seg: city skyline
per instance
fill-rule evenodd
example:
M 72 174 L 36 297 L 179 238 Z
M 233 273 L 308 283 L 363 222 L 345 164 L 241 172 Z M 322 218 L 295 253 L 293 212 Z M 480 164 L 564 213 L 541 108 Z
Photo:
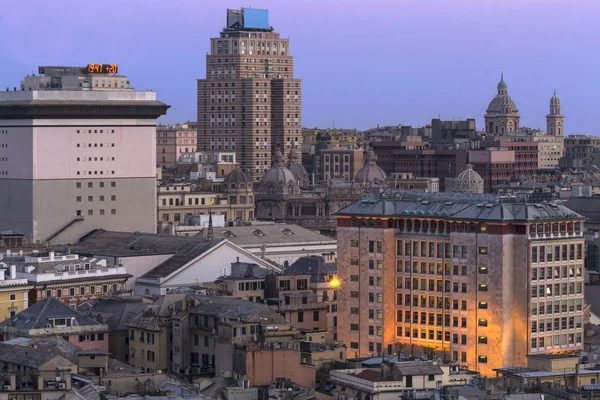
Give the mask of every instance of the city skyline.
M 209 38 L 216 36 L 225 24 L 224 12 L 226 8 L 252 7 L 269 9 L 271 25 L 292 43 L 290 50 L 296 61 L 296 75 L 302 78 L 304 89 L 303 114 L 305 127 L 340 127 L 366 129 L 378 125 L 399 124 L 422 126 L 438 115 L 443 119 L 476 118 L 478 129 L 483 129 L 483 117 L 502 71 L 513 99 L 518 105 L 524 126 L 544 128 L 549 99 L 555 89 L 562 100 L 566 134 L 594 134 L 593 97 L 600 85 L 595 78 L 600 61 L 592 42 L 600 33 L 595 21 L 600 14 L 600 6 L 593 1 L 496 1 L 414 2 L 370 1 L 368 8 L 358 1 L 332 2 L 282 2 L 258 0 L 246 5 L 238 1 L 180 2 L 177 9 L 159 1 L 118 3 L 112 0 L 87 5 L 89 11 L 82 15 L 70 0 L 58 8 L 51 4 L 24 2 L 2 11 L 0 18 L 0 35 L 12 38 L 0 44 L 1 88 L 17 86 L 24 73 L 36 72 L 37 65 L 84 65 L 91 62 L 118 62 L 132 79 L 135 89 L 154 89 L 172 107 L 163 124 L 195 119 L 196 80 L 205 76 L 205 55 L 209 50 Z M 38 13 L 26 12 L 34 4 Z M 22 15 L 28 15 L 28 24 L 23 24 Z M 387 34 L 393 25 L 394 36 Z M 359 83 L 350 84 L 359 76 Z M 54 21 L 49 29 L 47 21 Z

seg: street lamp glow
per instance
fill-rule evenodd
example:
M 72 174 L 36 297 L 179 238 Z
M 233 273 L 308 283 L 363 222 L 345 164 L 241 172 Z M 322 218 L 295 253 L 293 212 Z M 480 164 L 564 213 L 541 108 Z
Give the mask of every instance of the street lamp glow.
M 341 284 L 341 282 L 338 277 L 334 276 L 329 281 L 329 286 L 332 288 L 338 288 Z

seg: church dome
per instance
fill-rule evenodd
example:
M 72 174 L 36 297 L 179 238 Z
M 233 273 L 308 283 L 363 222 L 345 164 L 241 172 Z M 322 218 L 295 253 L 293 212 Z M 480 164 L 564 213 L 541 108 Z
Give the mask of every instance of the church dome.
M 309 184 L 309 178 L 308 174 L 306 170 L 302 164 L 298 159 L 298 155 L 296 150 L 292 149 L 290 152 L 290 160 L 289 169 L 292 173 L 297 182 L 301 185 Z
M 483 193 L 483 188 L 484 182 L 481 176 L 477 172 L 473 170 L 473 166 L 470 164 L 466 164 L 466 169 L 461 172 L 457 177 L 455 182 L 454 191 L 465 193 Z
M 518 114 L 518 109 L 515 103 L 509 95 L 508 96 L 507 86 L 503 78 L 503 73 L 501 79 L 497 86 L 498 92 L 496 96 L 492 99 L 487 108 L 486 111 L 487 114 Z
M 241 188 L 243 189 L 251 187 L 250 183 L 247 178 L 238 165 L 234 170 L 228 174 L 223 178 L 223 187 L 228 189 Z
M 288 185 L 288 183 L 292 182 L 296 182 L 293 173 L 287 168 L 285 166 L 283 162 L 283 155 L 278 149 L 273 156 L 273 160 L 272 167 L 262 176 L 261 184 L 269 184 L 280 185 L 284 187 Z
M 503 79 L 503 74 L 501 74 L 501 79 L 497 86 L 498 89 L 507 89 L 507 86 L 504 80 Z
M 383 182 L 387 180 L 387 176 L 385 172 L 376 164 L 377 157 L 373 151 L 374 150 L 370 150 L 367 155 L 367 160 L 365 164 L 355 175 L 354 180 L 357 184 L 358 183 Z
M 555 89 L 554 92 L 554 93 L 550 100 L 551 103 L 560 103 L 560 98 L 557 96 L 556 91 Z

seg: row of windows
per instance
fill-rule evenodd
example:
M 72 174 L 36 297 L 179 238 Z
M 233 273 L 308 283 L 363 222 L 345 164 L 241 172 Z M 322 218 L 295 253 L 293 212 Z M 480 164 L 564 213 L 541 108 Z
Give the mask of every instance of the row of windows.
M 138 340 L 141 342 L 145 342 L 150 344 L 154 344 L 155 342 L 155 334 L 142 331 L 140 331 L 140 334 Z M 135 341 L 135 330 L 131 329 L 133 330 L 130 330 L 129 340 L 131 341 Z
M 147 361 L 155 361 L 155 352 L 153 351 L 148 350 L 147 353 L 145 351 L 144 349 L 141 349 L 141 359 L 144 360 L 146 359 L 144 354 L 148 354 L 147 355 Z M 135 348 L 131 348 L 131 357 L 132 359 L 136 358 L 136 350 Z
M 560 300 L 534 303 L 532 304 L 531 315 L 533 316 L 540 315 L 547 315 L 579 311 L 582 311 L 582 304 L 583 300 L 581 298 L 579 299 Z
M 114 175 L 116 171 L 112 170 L 113 171 L 106 170 L 106 171 L 76 171 L 76 174 L 79 175 L 98 175 L 98 172 L 99 172 L 99 175 Z
M 397 267 L 396 271 L 399 272 L 418 274 L 441 275 L 467 276 L 467 266 L 462 264 L 462 266 L 430 262 L 429 263 L 412 261 L 412 269 L 410 261 L 397 260 Z M 489 269 L 485 266 L 478 266 L 478 274 L 487 274 Z
M 76 161 L 105 161 L 104 158 L 105 157 L 78 157 L 77 156 Z M 115 157 L 106 157 L 106 161 L 114 161 L 115 159 Z
M 304 312 L 300 311 L 298 312 L 297 313 L 297 321 L 300 322 L 304 322 Z M 319 315 L 319 311 L 313 311 L 313 322 L 319 321 L 320 316 Z
M 204 347 L 209 347 L 209 337 L 207 336 L 203 336 L 203 343 Z M 199 346 L 199 341 L 200 343 L 199 337 L 198 335 L 194 335 L 194 337 L 193 342 L 195 346 Z
M 78 143 L 77 142 L 76 147 L 80 147 L 84 148 L 87 147 L 105 147 L 103 143 L 82 143 Z M 113 143 L 106 143 L 106 147 L 115 147 L 115 144 Z
M 94 197 L 92 196 L 88 196 L 87 200 L 88 202 L 92 202 L 94 201 Z M 101 202 L 105 201 L 105 196 L 101 195 L 100 197 L 99 195 L 99 201 Z M 116 195 L 111 195 L 110 197 L 110 201 L 116 201 Z M 82 196 L 76 196 L 76 202 L 81 202 L 82 200 Z
M 98 333 L 100 334 L 93 334 L 79 335 L 79 342 L 96 341 L 103 341 L 104 339 L 104 334 L 102 333 Z
M 450 281 L 446 280 L 445 281 L 432 279 L 404 278 L 397 278 L 397 289 L 419 290 L 433 292 L 451 292 L 450 287 Z M 462 283 L 456 282 L 452 282 L 452 292 L 457 293 L 467 293 L 468 289 L 468 283 Z M 477 285 L 478 291 L 483 292 L 488 292 L 488 285 L 482 283 Z
M 100 209 L 99 211 L 98 209 L 98 215 L 102 215 L 100 216 L 106 215 L 106 213 L 104 209 Z M 94 210 L 87 210 L 87 215 L 89 216 L 93 216 L 94 214 Z M 110 215 L 116 215 L 116 209 L 111 209 L 110 211 Z M 76 215 L 78 216 L 82 216 L 82 210 L 76 210 Z
M 532 281 L 551 279 L 565 279 L 578 277 L 582 277 L 582 265 L 571 265 L 569 266 L 563 266 L 532 268 Z
M 543 349 L 547 347 L 564 346 L 578 344 L 582 344 L 582 335 L 579 333 L 569 333 L 571 334 L 551 335 L 543 337 L 531 338 L 531 345 L 532 349 Z
M 533 321 L 531 327 L 531 333 L 540 333 L 547 332 L 570 329 L 580 329 L 582 326 L 582 316 L 576 317 L 567 317 L 548 319 L 541 319 L 537 321 Z
M 560 283 L 544 285 L 532 285 L 532 298 L 573 295 L 578 294 L 582 294 L 583 283 L 579 282 L 575 283 L 571 282 L 572 283 Z
M 408 306 L 426 308 L 448 309 L 459 310 L 459 303 L 460 305 L 460 310 L 467 311 L 467 301 L 463 300 L 453 299 L 451 304 L 451 299 L 447 297 L 420 295 L 414 295 L 397 293 L 396 298 L 396 305 L 401 306 Z M 487 308 L 487 302 L 479 302 L 478 307 L 482 309 Z
M 8 130 L 0 130 L 0 134 L 8 134 Z
M 65 296 L 75 296 L 78 291 L 77 295 L 81 295 L 101 293 L 109 293 L 109 285 L 103 285 L 101 286 L 81 286 L 77 289 L 73 287 L 68 289 L 49 289 L 45 291 L 46 297 L 54 296 L 58 298 Z M 118 290 L 119 284 L 112 284 L 112 290 L 114 291 Z M 39 295 L 41 296 L 41 291 Z
M 104 188 L 105 186 L 105 182 L 101 182 L 103 181 L 97 183 L 99 188 Z M 87 185 L 88 188 L 93 188 L 94 186 L 94 182 L 88 182 Z M 115 181 L 111 181 L 110 183 L 110 187 L 114 188 L 116 187 L 116 183 Z M 76 188 L 82 188 L 82 183 L 80 182 L 76 182 Z
M 95 129 L 93 131 L 90 129 L 89 128 L 87 134 L 92 134 L 92 132 L 95 134 L 100 133 L 100 134 L 104 133 L 104 130 L 102 129 L 99 130 Z M 77 132 L 77 134 L 83 133 L 84 134 L 86 133 L 85 130 L 79 130 L 79 129 L 75 132 Z M 107 128 L 106 133 L 114 133 L 114 129 L 111 129 L 110 132 Z
M 571 260 L 581 260 L 583 255 L 583 246 L 582 242 L 577 244 L 571 244 L 540 246 L 532 246 L 532 263 L 543 262 L 555 262 Z

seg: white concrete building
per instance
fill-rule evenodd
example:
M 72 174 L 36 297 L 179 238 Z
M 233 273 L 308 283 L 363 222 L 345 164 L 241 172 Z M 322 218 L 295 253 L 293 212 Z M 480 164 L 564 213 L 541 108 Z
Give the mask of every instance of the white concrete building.
M 156 118 L 165 114 L 168 106 L 156 100 L 156 93 L 149 91 L 133 91 L 124 77 L 105 73 L 88 73 L 86 68 L 68 67 L 40 67 L 40 72 L 46 75 L 44 80 L 26 79 L 22 91 L 0 92 L 0 220 L 6 228 L 17 229 L 34 242 L 73 243 L 86 233 L 98 228 L 137 231 L 153 231 L 156 225 Z M 75 77 L 79 84 L 75 85 L 68 77 Z

